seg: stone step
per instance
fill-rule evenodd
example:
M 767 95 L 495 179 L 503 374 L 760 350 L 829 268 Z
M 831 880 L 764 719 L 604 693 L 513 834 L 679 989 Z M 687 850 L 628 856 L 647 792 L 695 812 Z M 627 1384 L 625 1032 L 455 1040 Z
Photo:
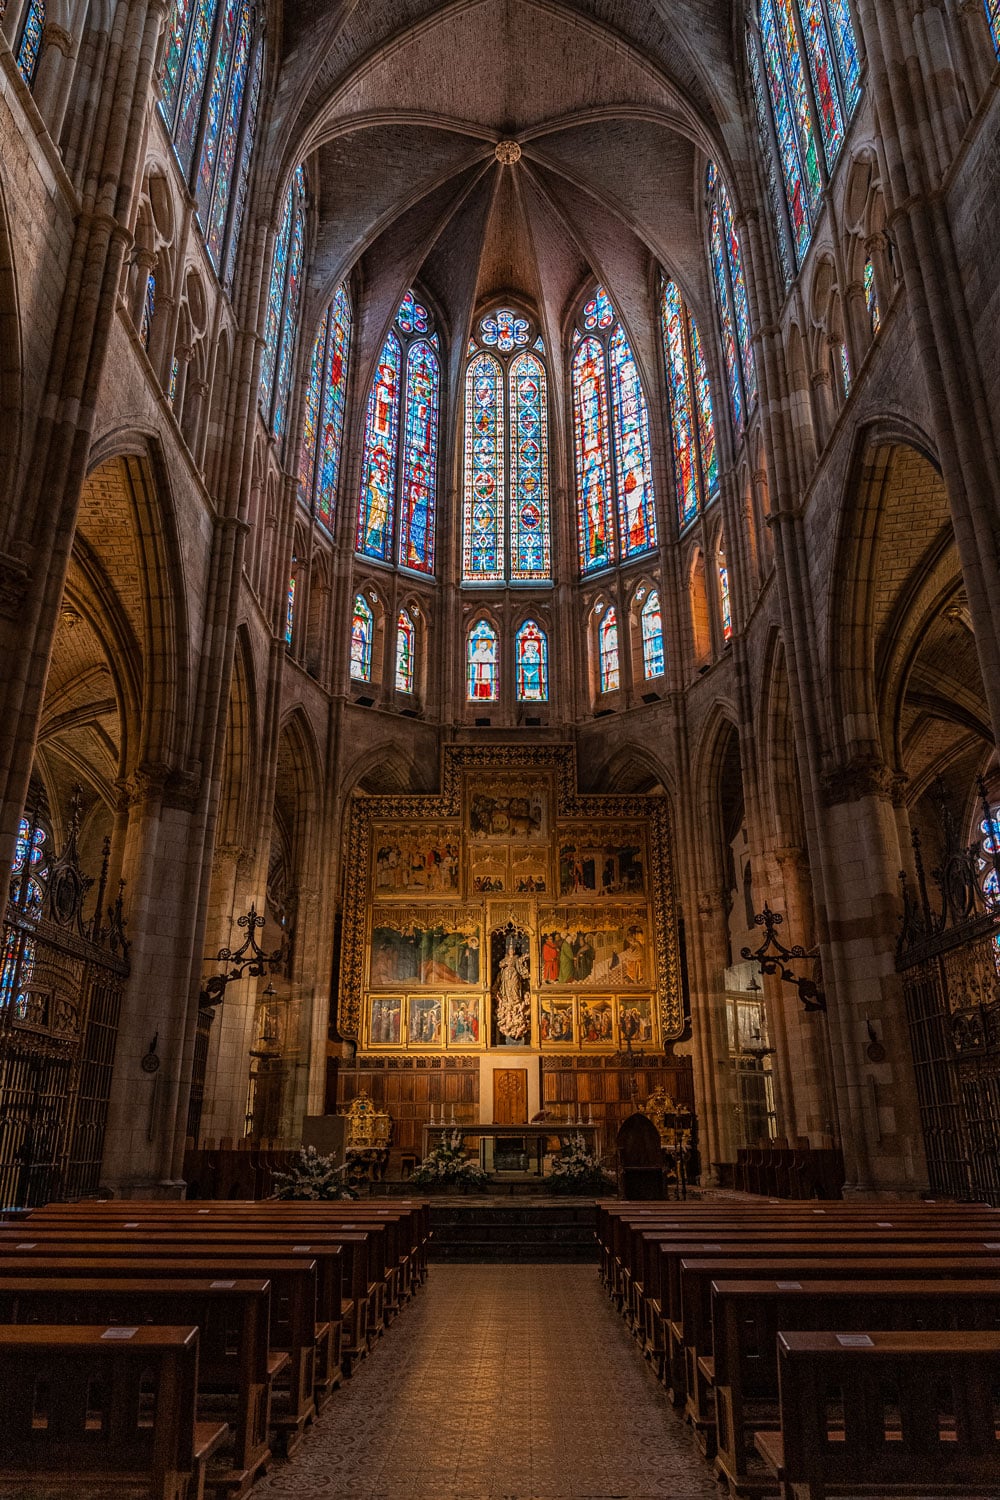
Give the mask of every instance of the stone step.
M 483 1200 L 431 1199 L 431 1258 L 493 1261 L 551 1259 L 596 1261 L 596 1207 L 591 1201 L 549 1202 L 543 1205 L 528 1201 L 515 1206 L 508 1201 L 499 1203 Z

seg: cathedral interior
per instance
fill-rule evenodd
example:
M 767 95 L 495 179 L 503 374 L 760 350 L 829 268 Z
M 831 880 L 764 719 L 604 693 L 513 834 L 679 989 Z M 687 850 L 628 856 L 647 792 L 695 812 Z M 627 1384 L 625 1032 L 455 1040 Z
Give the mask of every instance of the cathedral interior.
M 392 1120 L 391 1177 L 422 1155 L 426 1126 L 549 1120 L 614 1131 L 657 1090 L 688 1116 L 691 1182 L 724 1187 L 754 1151 L 787 1149 L 825 1165 L 847 1196 L 997 1200 L 1000 1189 L 1000 771 L 1000 295 L 989 273 L 1000 237 L 998 0 L 448 0 L 0 0 L 0 765 L 0 858 L 11 870 L 0 958 L 0 1204 L 96 1193 L 182 1196 L 192 1150 L 301 1141 L 306 1118 L 341 1113 L 363 1092 Z

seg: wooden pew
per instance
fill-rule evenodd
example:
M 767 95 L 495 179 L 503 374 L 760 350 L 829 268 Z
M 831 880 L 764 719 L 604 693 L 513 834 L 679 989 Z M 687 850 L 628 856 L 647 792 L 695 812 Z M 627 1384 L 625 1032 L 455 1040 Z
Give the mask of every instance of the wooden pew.
M 289 1354 L 268 1351 L 271 1282 L 267 1279 L 129 1279 L 0 1277 L 0 1323 L 57 1325 L 196 1326 L 199 1331 L 199 1392 L 235 1394 L 234 1430 L 224 1470 L 212 1470 L 207 1481 L 217 1496 L 240 1500 L 272 1458 L 268 1439 L 272 1382 L 288 1366 Z
M 825 1500 L 829 1494 L 869 1494 L 882 1491 L 921 1493 L 946 1491 L 950 1495 L 996 1495 L 1000 1456 L 993 1394 L 1000 1385 L 1000 1332 L 863 1332 L 848 1334 L 791 1331 L 779 1334 L 777 1346 L 781 1431 L 759 1431 L 755 1437 L 756 1448 L 780 1484 L 783 1500 Z
M 73 1480 L 94 1485 L 146 1484 L 150 1500 L 202 1500 L 206 1463 L 227 1436 L 226 1425 L 196 1422 L 198 1329 L 189 1327 L 141 1327 L 131 1330 L 82 1326 L 0 1325 L 0 1479 Z
M 762 1476 L 754 1450 L 754 1430 L 778 1427 L 777 1335 L 782 1330 L 972 1330 L 1000 1332 L 1000 1278 L 992 1280 L 833 1280 L 801 1281 L 721 1280 L 712 1283 L 712 1339 L 717 1445 L 715 1472 L 729 1483 L 733 1495 L 760 1485 Z
M 316 1343 L 317 1266 L 314 1258 L 304 1256 L 288 1259 L 267 1255 L 260 1259 L 240 1261 L 240 1277 L 265 1277 L 271 1281 L 269 1349 L 289 1356 L 284 1410 L 271 1413 L 271 1423 L 281 1435 L 287 1453 L 293 1449 L 316 1410 L 314 1395 Z M 36 1249 L 20 1254 L 0 1254 L 0 1277 L 18 1277 L 128 1279 L 229 1279 L 233 1267 L 209 1252 L 164 1257 L 158 1252 L 124 1254 L 42 1250 Z

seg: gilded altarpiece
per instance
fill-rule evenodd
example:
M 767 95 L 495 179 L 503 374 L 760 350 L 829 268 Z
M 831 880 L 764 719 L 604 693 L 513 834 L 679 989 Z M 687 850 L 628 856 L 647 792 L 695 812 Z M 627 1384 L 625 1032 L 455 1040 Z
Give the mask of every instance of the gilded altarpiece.
M 662 796 L 579 794 L 573 747 L 445 747 L 440 795 L 356 795 L 352 804 L 346 865 L 345 922 L 338 1010 L 338 1029 L 365 1053 L 510 1051 L 518 1048 L 556 1055 L 639 1048 L 653 1054 L 683 1033 L 667 807 Z

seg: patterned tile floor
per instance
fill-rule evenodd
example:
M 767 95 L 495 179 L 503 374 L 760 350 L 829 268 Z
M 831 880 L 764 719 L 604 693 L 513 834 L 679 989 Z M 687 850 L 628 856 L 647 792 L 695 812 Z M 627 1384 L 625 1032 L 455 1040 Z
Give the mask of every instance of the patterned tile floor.
M 470 1265 L 435 1264 L 422 1292 L 331 1403 L 292 1459 L 255 1486 L 253 1500 L 539 1500 L 718 1500 L 721 1493 L 604 1293 L 593 1265 Z

